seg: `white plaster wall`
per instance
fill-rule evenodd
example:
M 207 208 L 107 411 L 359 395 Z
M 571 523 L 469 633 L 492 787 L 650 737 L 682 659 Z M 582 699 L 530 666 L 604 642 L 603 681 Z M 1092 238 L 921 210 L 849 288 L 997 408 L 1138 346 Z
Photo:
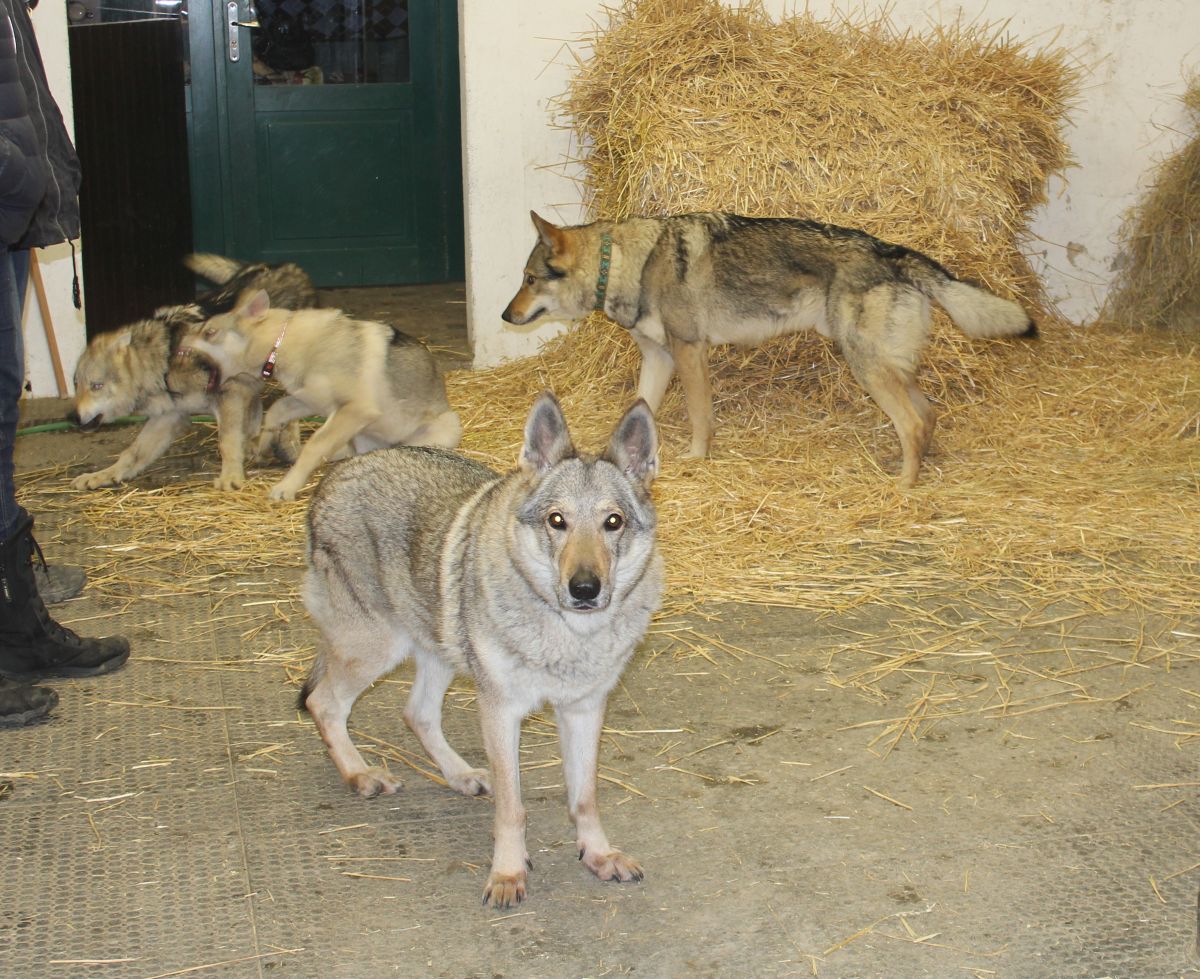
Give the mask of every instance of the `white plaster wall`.
M 68 389 L 73 392 L 72 378 L 75 364 L 86 345 L 84 311 L 74 309 L 72 298 L 72 263 L 69 246 L 64 243 L 50 248 L 36 250 L 46 292 L 49 317 L 57 343 Z M 73 111 L 65 3 L 50 0 L 39 4 L 32 14 L 39 45 L 52 93 L 62 112 L 69 132 L 73 133 Z M 31 282 L 25 308 L 24 326 L 27 371 L 32 397 L 58 397 L 59 393 L 50 357 L 46 331 L 36 295 Z M 82 250 L 76 241 L 76 260 L 82 284 Z
M 1121 215 L 1143 189 L 1149 167 L 1183 143 L 1185 114 L 1179 102 L 1189 73 L 1200 72 L 1200 2 L 1194 0 L 977 0 L 890 0 L 891 17 L 898 27 L 921 29 L 935 22 L 1007 22 L 1011 36 L 1068 48 L 1089 68 L 1067 137 L 1078 166 L 1050 187 L 1051 201 L 1035 218 L 1029 250 L 1052 298 L 1066 317 L 1083 324 L 1096 316 L 1112 274 Z M 508 327 L 498 316 L 519 285 L 520 270 L 534 239 L 527 213 L 531 208 L 565 221 L 582 221 L 581 194 L 561 162 L 574 152 L 567 132 L 551 128 L 547 102 L 565 89 L 573 61 L 563 45 L 569 41 L 585 56 L 578 37 L 606 17 L 597 0 L 460 0 L 468 314 L 477 367 L 528 354 L 561 327 L 545 326 L 530 333 Z M 808 0 L 807 7 L 818 18 L 840 7 L 829 0 Z M 766 7 L 775 16 L 794 8 L 789 0 L 767 0 Z

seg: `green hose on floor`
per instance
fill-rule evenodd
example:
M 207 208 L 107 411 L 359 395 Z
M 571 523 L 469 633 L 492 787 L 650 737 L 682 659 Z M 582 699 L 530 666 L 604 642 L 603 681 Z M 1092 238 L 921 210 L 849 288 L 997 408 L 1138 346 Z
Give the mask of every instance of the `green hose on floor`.
M 81 427 L 65 421 L 34 424 L 26 427 L 18 428 L 16 435 L 38 434 L 48 432 L 71 431 L 84 431 Z M 130 415 L 120 417 L 104 424 L 106 425 L 141 424 L 148 420 L 146 415 Z M 192 422 L 211 423 L 215 421 L 214 416 L 204 415 L 189 416 Z

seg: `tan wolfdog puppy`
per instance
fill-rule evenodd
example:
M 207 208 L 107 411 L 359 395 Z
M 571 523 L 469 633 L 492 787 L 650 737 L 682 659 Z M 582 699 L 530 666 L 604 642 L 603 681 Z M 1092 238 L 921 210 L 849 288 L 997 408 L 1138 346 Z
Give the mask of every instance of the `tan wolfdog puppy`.
M 928 256 L 856 230 L 789 218 L 752 218 L 719 212 L 661 217 L 640 217 L 560 228 L 531 213 L 539 237 L 525 267 L 523 284 L 502 315 L 507 322 L 523 325 L 539 318 L 575 320 L 598 308 L 632 334 L 643 354 L 638 394 L 657 412 L 674 371 L 680 375 L 692 428 L 690 458 L 703 458 L 709 450 L 714 428 L 707 348 L 720 344 L 756 344 L 781 334 L 813 329 L 836 342 L 855 376 L 893 422 L 902 446 L 901 486 L 913 486 L 934 431 L 936 415 L 915 381 L 930 325 L 929 300 L 937 302 L 969 337 L 1035 336 L 1037 330 L 1021 306 L 958 279 Z
M 301 695 L 343 779 L 364 797 L 397 791 L 400 779 L 366 764 L 346 730 L 353 703 L 375 681 L 411 656 L 417 668 L 404 718 L 453 789 L 468 795 L 491 793 L 495 798 L 494 854 L 483 900 L 501 908 L 524 900 L 529 865 L 519 781 L 519 741 L 522 718 L 548 700 L 554 706 L 559 732 L 569 814 L 575 824 L 579 857 L 601 880 L 640 881 L 640 864 L 609 844 L 597 811 L 597 758 L 606 700 L 660 603 L 663 581 L 650 488 L 658 469 L 656 431 L 649 407 L 639 401 L 620 420 L 602 456 L 577 455 L 557 401 L 546 393 L 529 414 L 518 469 L 504 476 L 451 452 L 399 447 L 351 459 L 333 466 L 313 495 L 308 517 L 308 569 L 304 586 L 305 604 L 325 639 Z M 441 726 L 442 700 L 455 672 L 473 675 L 490 773 L 470 766 L 448 744 Z
M 260 438 L 270 440 L 277 430 L 291 421 L 311 415 L 324 416 L 326 422 L 306 441 L 290 471 L 270 490 L 271 499 L 293 500 L 315 469 L 350 446 L 359 453 L 397 444 L 455 447 L 463 432 L 457 414 L 449 408 L 440 367 L 424 345 L 387 324 L 353 319 L 339 310 L 273 310 L 266 292 L 259 292 L 231 311 L 189 329 L 180 344 L 216 365 L 223 379 L 242 375 L 274 377 L 288 393 L 267 410 Z

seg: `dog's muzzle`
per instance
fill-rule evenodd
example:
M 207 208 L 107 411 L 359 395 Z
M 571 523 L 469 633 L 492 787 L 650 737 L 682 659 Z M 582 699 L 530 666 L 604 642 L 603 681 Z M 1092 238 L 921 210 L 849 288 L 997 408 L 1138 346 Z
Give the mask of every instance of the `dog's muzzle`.
M 518 317 L 513 313 L 511 303 L 500 316 L 504 321 L 514 325 L 525 325 L 532 322 L 545 313 L 545 307 L 539 307 L 529 314 L 523 317 Z

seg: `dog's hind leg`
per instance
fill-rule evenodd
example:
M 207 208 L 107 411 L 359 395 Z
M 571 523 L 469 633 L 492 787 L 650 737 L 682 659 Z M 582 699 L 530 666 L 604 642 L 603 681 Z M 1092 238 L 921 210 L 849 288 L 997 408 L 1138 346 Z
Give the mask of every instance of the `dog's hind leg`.
M 663 345 L 635 330 L 633 334 L 641 353 L 641 364 L 638 389 L 638 397 L 646 402 L 653 414 L 658 412 L 675 369 L 675 364 L 670 352 Z
M 916 482 L 924 454 L 930 442 L 936 419 L 932 408 L 915 383 L 915 375 L 920 349 L 927 333 L 927 307 L 915 297 L 887 286 L 879 286 L 860 296 L 848 290 L 831 306 L 834 312 L 834 334 L 854 375 L 892 422 L 901 442 L 902 464 L 898 485 L 910 489 Z
M 298 421 L 312 412 L 307 402 L 286 394 L 273 402 L 266 412 L 261 424 L 256 447 L 256 458 L 263 459 L 281 445 L 284 437 L 291 438 L 293 432 L 295 437 L 295 450 L 290 461 L 294 462 L 295 458 L 299 451 L 299 432 Z M 286 428 L 287 436 L 283 435 Z
M 359 630 L 352 634 L 342 633 L 321 656 L 319 666 L 314 669 L 310 686 L 306 686 L 303 703 L 311 715 L 335 765 L 344 780 L 360 795 L 366 798 L 394 793 L 402 783 L 400 779 L 380 767 L 369 767 L 349 736 L 347 722 L 355 701 L 372 683 L 399 664 L 407 656 L 407 648 L 398 640 L 379 631 Z
M 473 768 L 456 753 L 446 739 L 442 727 L 442 710 L 445 694 L 454 676 L 454 669 L 437 655 L 418 649 L 415 653 L 416 671 L 411 693 L 403 718 L 442 773 L 450 787 L 467 796 L 488 795 L 492 792 L 487 770 Z
M 675 364 L 684 388 L 687 410 L 692 430 L 691 449 L 683 455 L 684 459 L 701 459 L 707 455 L 714 432 L 714 423 L 711 386 L 709 376 L 707 344 L 701 341 L 694 342 L 672 341 L 672 352 Z
M 356 434 L 376 421 L 381 413 L 375 408 L 353 403 L 340 406 L 328 417 L 325 422 L 307 441 L 293 465 L 285 475 L 269 492 L 270 499 L 292 500 L 303 486 L 313 471 L 325 461 L 350 444 Z
M 426 446 L 452 449 L 458 446 L 462 436 L 462 426 L 457 413 L 452 410 L 446 410 L 402 434 L 382 441 L 381 445 L 403 444 L 417 446 Z
M 873 362 L 866 363 L 852 351 L 852 345 L 843 344 L 843 351 L 855 376 L 890 419 L 899 437 L 902 451 L 902 467 L 898 482 L 902 488 L 911 488 L 916 482 L 923 456 L 932 435 L 934 421 L 933 410 L 917 387 L 913 378 L 905 376 L 894 366 Z M 917 398 L 924 403 L 924 411 L 918 408 Z
M 596 790 L 599 740 L 604 716 L 605 695 L 600 695 L 577 703 L 555 705 L 570 817 L 575 824 L 579 857 L 591 871 L 602 880 L 641 881 L 644 875 L 638 862 L 610 845 L 599 818 Z

